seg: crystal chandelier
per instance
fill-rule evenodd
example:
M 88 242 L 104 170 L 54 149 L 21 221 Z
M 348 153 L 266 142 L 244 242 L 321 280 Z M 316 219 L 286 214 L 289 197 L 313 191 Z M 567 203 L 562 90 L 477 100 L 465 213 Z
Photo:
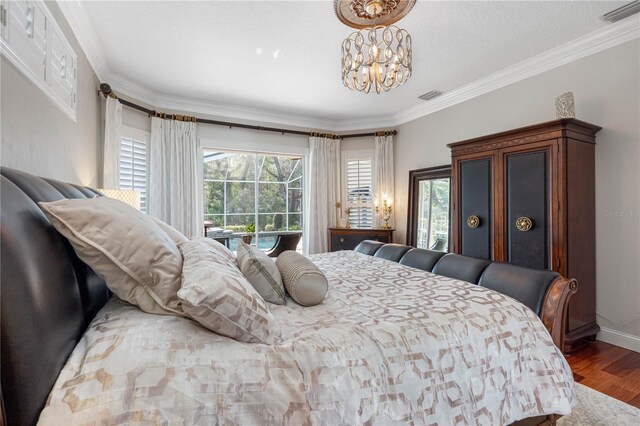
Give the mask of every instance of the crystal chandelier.
M 334 8 L 337 16 L 345 24 L 359 30 L 349 35 L 342 43 L 342 79 L 345 86 L 353 90 L 369 93 L 373 89 L 377 93 L 386 92 L 404 83 L 410 78 L 412 69 L 412 52 L 411 37 L 407 31 L 391 25 L 409 13 L 416 0 L 334 0 Z

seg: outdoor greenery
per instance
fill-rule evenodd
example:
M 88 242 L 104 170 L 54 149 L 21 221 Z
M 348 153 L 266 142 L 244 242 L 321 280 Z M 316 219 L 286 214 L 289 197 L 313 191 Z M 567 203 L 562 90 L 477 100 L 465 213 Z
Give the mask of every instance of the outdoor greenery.
M 448 178 L 434 179 L 424 180 L 420 182 L 418 227 L 417 239 L 419 248 L 429 248 L 446 251 L 447 247 L 449 230 L 449 203 L 450 181 L 449 177 Z
M 204 197 L 205 219 L 213 222 L 214 226 L 239 232 L 243 232 L 246 225 L 253 223 L 258 231 L 302 230 L 302 188 L 303 162 L 301 158 L 256 154 L 246 154 L 206 152 L 204 168 Z M 256 222 L 256 212 L 258 217 Z

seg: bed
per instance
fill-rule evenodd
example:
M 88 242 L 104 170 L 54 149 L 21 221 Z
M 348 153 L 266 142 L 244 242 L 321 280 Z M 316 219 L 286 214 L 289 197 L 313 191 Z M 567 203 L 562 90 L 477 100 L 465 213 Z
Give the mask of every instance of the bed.
M 289 300 L 286 305 L 270 308 L 283 330 L 282 342 L 274 345 L 248 344 L 211 333 L 187 318 L 148 314 L 111 296 L 102 283 L 52 228 L 33 201 L 96 196 L 92 190 L 36 177 L 6 168 L 2 170 L 2 382 L 3 420 L 9 424 L 105 424 L 128 423 L 194 424 L 507 424 L 533 418 L 536 425 L 558 415 L 567 415 L 575 403 L 572 373 L 547 328 L 533 311 L 512 298 L 480 286 L 445 277 L 380 258 L 349 251 L 315 255 L 311 259 L 326 274 L 330 284 L 329 296 L 320 306 L 302 307 Z

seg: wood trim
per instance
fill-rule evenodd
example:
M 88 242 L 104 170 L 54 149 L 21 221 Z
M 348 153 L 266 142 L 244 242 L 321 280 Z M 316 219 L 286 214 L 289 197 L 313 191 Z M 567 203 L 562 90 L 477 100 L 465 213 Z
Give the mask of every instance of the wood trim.
M 329 227 L 329 229 L 333 235 L 354 235 L 363 234 L 382 235 L 386 235 L 395 231 L 395 228 L 386 229 L 380 228 L 343 228 Z
M 453 143 L 447 145 L 454 153 L 459 154 L 466 153 L 468 148 L 471 152 L 475 152 L 479 146 L 483 146 L 482 150 L 490 150 L 504 147 L 495 145 L 505 144 L 503 146 L 519 145 L 536 141 L 561 137 L 573 137 L 576 139 L 581 139 L 578 135 L 585 135 L 592 138 L 601 128 L 601 127 L 576 119 L 560 119 L 488 135 Z M 553 131 L 554 135 L 548 135 Z
M 377 237 L 388 239 L 388 243 L 393 243 L 393 233 L 396 229 L 366 228 L 338 228 L 332 227 L 328 228 L 329 250 L 331 252 L 341 248 L 333 246 L 333 236 L 356 236 L 365 237 L 362 239 L 374 239 Z
M 568 306 L 570 298 L 578 291 L 578 285 L 577 280 L 559 277 L 553 281 L 546 293 L 545 300 L 544 299 L 541 315 L 541 320 L 551 335 L 555 345 L 563 349 L 565 334 L 568 318 Z
M 551 415 L 547 415 L 532 417 L 528 418 L 517 421 L 511 424 L 511 426 L 554 426 L 557 424 L 557 420 L 561 418 L 561 415 L 553 414 L 549 414 Z
M 444 165 L 433 167 L 413 170 L 409 171 L 409 184 L 407 208 L 407 223 L 406 244 L 415 247 L 417 243 L 417 219 L 419 203 L 417 202 L 419 193 L 419 187 L 418 183 L 423 180 L 442 178 L 446 177 L 450 178 L 450 189 L 449 208 L 451 214 L 452 208 L 452 189 L 453 185 L 452 176 L 452 165 Z M 447 251 L 451 251 L 452 245 L 451 239 L 452 233 L 452 227 L 451 218 L 454 217 L 450 214 L 448 249 Z

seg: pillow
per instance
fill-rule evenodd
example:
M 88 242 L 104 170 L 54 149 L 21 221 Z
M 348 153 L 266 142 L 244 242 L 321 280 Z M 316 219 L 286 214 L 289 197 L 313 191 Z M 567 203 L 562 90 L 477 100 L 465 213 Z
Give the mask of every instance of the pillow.
M 217 255 L 238 266 L 238 261 L 235 254 L 228 248 L 224 244 L 217 241 L 211 238 L 207 237 L 195 237 L 190 240 L 193 241 L 199 241 L 204 243 L 212 249 Z
M 281 332 L 280 327 L 268 308 L 267 304 L 242 274 L 236 266 L 211 251 L 208 242 L 201 240 L 194 240 L 180 244 L 179 248 L 184 258 L 182 286 L 178 293 L 185 314 L 209 330 L 242 342 L 272 344 L 280 342 Z
M 315 265 L 306 257 L 294 251 L 285 251 L 279 255 L 275 263 L 282 277 L 286 289 L 293 299 L 302 306 L 311 306 L 319 304 L 325 299 L 328 289 L 328 282 L 326 277 L 319 268 Z
M 286 302 L 284 287 L 280 273 L 272 258 L 257 248 L 239 241 L 237 249 L 237 258 L 240 269 L 243 274 L 265 301 L 280 305 L 284 305 Z
M 176 245 L 189 240 L 187 237 L 179 231 L 170 225 L 159 219 L 153 216 L 149 215 L 149 216 L 153 221 L 159 227 L 173 240 Z
M 53 202 L 42 202 L 38 203 L 55 228 L 69 240 L 79 258 L 92 268 L 98 275 L 102 277 L 111 291 L 123 300 L 140 307 L 143 311 L 156 314 L 173 314 L 182 315 L 181 304 L 177 296 L 181 283 L 182 257 L 177 246 L 151 217 L 118 200 L 106 197 L 97 197 L 86 199 L 65 199 Z

